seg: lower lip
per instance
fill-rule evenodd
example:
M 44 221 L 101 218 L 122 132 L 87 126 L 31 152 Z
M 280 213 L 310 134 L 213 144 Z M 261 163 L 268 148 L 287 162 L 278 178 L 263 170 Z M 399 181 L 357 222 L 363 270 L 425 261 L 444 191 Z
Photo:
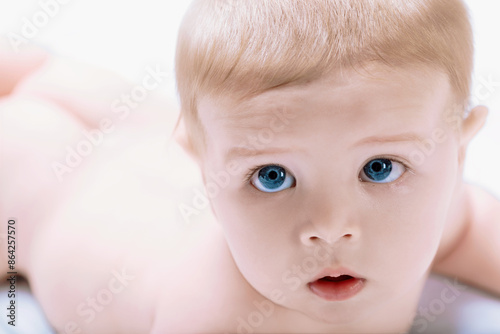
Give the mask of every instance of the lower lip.
M 338 282 L 334 282 L 319 280 L 312 282 L 308 284 L 311 291 L 318 296 L 323 299 L 329 301 L 342 301 L 347 300 L 353 297 L 360 292 L 363 288 L 365 284 L 365 279 L 352 278 L 347 280 Z

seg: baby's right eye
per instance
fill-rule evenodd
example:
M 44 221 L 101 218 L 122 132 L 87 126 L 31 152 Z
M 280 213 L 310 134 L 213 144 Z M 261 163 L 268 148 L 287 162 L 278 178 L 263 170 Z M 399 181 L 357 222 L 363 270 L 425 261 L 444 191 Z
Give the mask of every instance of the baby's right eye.
M 295 186 L 295 179 L 292 175 L 287 172 L 285 168 L 277 165 L 269 165 L 256 170 L 251 177 L 250 181 L 252 185 L 262 192 L 271 193 L 279 192 L 292 187 Z

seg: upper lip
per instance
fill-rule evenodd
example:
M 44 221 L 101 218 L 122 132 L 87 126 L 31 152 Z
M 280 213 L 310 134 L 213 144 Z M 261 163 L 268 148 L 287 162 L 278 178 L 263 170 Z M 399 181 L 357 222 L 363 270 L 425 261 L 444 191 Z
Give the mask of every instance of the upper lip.
M 326 277 L 338 277 L 344 275 L 349 276 L 353 276 L 351 277 L 355 278 L 362 279 L 361 278 L 358 274 L 351 270 L 346 268 L 341 267 L 339 268 L 326 268 L 322 270 L 319 274 L 314 277 L 313 282 L 323 278 Z

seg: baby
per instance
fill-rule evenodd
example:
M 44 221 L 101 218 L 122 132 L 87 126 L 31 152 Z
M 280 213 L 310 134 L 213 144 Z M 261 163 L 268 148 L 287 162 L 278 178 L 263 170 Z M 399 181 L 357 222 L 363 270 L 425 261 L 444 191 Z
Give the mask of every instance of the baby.
M 466 9 L 460 1 L 306 1 L 280 0 L 276 1 L 195 1 L 181 28 L 177 53 L 177 78 L 187 136 L 184 144 L 200 165 L 213 211 L 219 224 L 235 269 L 225 269 L 214 252 L 207 249 L 207 271 L 198 271 L 199 259 L 194 258 L 190 276 L 194 280 L 175 291 L 176 301 L 190 288 L 195 297 L 186 308 L 166 307 L 165 327 L 177 331 L 357 333 L 406 332 L 429 269 L 459 278 L 500 294 L 500 203 L 462 183 L 462 170 L 468 143 L 484 123 L 487 112 L 483 106 L 469 109 L 468 102 L 473 58 L 471 30 Z M 219 281 L 204 285 L 216 267 Z M 219 190 L 214 190 L 214 180 L 219 180 Z
M 342 0 L 198 0 L 190 7 L 179 33 L 176 68 L 182 115 L 176 133 L 178 141 L 199 165 L 214 216 L 201 225 L 170 237 L 164 224 L 176 225 L 180 221 L 163 221 L 158 207 L 169 204 L 144 194 L 144 186 L 123 176 L 113 181 L 86 180 L 78 184 L 82 195 L 72 201 L 94 203 L 83 210 L 81 204 L 64 204 L 31 242 L 31 257 L 24 270 L 51 323 L 62 333 L 399 333 L 409 330 L 424 283 L 430 271 L 450 275 L 500 295 L 500 201 L 461 180 L 467 146 L 484 123 L 488 112 L 483 106 L 469 107 L 473 53 L 471 29 L 465 5 L 459 0 L 392 1 Z M 181 216 L 192 217 L 194 208 L 181 206 Z M 102 211 L 104 197 L 117 209 Z M 81 199 L 99 193 L 96 202 Z M 98 162 L 87 168 L 96 170 Z

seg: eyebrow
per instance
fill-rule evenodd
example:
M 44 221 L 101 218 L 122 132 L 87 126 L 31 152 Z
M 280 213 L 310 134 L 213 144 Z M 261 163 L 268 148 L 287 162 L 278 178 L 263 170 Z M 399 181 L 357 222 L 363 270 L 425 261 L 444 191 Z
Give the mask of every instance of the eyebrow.
M 294 148 L 267 148 L 263 150 L 259 150 L 254 148 L 246 147 L 234 147 L 229 149 L 225 157 L 225 161 L 229 161 L 242 158 L 259 156 L 260 155 L 268 155 L 300 151 L 300 149 Z M 390 136 L 371 136 L 363 139 L 354 144 L 352 147 L 357 147 L 369 144 L 374 144 L 398 142 L 409 142 L 422 141 L 425 139 L 420 135 L 413 132 L 405 133 Z
M 409 133 L 404 133 L 391 136 L 371 136 L 363 139 L 354 144 L 352 147 L 358 147 L 363 145 L 372 144 L 388 143 L 397 142 L 417 142 L 424 141 L 423 136 L 413 132 L 407 132 Z
M 293 151 L 298 151 L 298 149 L 290 148 L 268 148 L 261 150 L 255 148 L 245 147 L 234 147 L 229 149 L 225 157 L 225 161 L 231 161 L 237 159 L 252 157 L 263 155 L 269 155 L 276 154 L 285 153 Z

